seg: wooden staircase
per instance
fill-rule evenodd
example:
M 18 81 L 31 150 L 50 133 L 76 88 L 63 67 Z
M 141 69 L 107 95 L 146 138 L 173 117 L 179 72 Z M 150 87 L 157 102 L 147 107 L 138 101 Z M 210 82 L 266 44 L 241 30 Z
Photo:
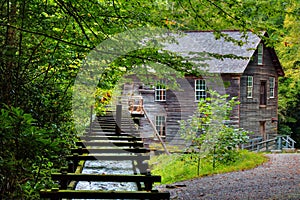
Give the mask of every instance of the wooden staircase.
M 56 200 L 65 198 L 70 199 L 169 199 L 171 195 L 167 192 L 160 192 L 153 189 L 153 183 L 161 181 L 161 177 L 151 175 L 146 161 L 150 159 L 150 150 L 144 147 L 142 139 L 131 118 L 126 111 L 122 112 L 121 125 L 118 126 L 112 112 L 108 112 L 105 116 L 100 117 L 92 123 L 85 136 L 80 137 L 80 141 L 76 142 L 77 148 L 71 149 L 72 155 L 66 156 L 69 163 L 68 167 L 60 169 L 60 172 L 52 174 L 52 179 L 59 182 L 59 188 L 45 189 L 40 191 L 40 197 L 43 198 Z M 127 161 L 132 162 L 133 170 L 134 174 L 82 174 L 84 163 L 89 160 L 106 160 Z M 137 187 L 137 191 L 120 191 L 86 190 L 75 190 L 76 186 L 79 181 L 100 182 L 131 182 L 135 183 Z M 121 130 L 117 131 L 118 127 Z

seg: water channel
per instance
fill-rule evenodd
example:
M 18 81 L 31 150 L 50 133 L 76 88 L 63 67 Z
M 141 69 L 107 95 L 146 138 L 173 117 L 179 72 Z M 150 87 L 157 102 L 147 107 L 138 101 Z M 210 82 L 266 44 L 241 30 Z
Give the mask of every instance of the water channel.
M 84 174 L 108 174 L 112 175 L 114 174 L 118 175 L 123 174 L 132 175 L 134 174 L 132 162 L 130 161 L 104 161 L 98 160 L 96 161 L 86 161 L 85 166 L 82 172 Z M 137 188 L 136 184 L 132 183 L 124 182 L 95 182 L 79 181 L 76 187 L 76 190 L 95 190 L 116 191 L 133 191 L 137 190 Z

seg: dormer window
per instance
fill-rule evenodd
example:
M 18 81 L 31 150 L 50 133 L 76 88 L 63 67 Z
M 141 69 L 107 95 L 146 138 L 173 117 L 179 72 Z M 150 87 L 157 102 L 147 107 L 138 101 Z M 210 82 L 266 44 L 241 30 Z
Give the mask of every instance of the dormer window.
M 261 42 L 258 46 L 258 65 L 263 65 L 263 45 Z

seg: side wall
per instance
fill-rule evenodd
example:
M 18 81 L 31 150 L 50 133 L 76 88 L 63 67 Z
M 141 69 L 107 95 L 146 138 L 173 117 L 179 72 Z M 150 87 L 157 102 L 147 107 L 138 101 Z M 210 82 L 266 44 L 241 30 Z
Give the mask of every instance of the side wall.
M 165 116 L 166 120 L 166 134 L 165 141 L 172 144 L 185 144 L 178 132 L 180 127 L 179 126 L 179 120 L 186 120 L 194 114 L 197 109 L 198 102 L 195 99 L 195 79 L 198 79 L 199 77 L 192 76 L 188 76 L 184 79 L 177 79 L 177 83 L 181 86 L 177 89 L 167 90 L 166 95 L 166 101 L 159 102 L 154 100 L 155 94 L 155 90 L 152 88 L 141 88 L 141 83 L 135 82 L 134 90 L 136 95 L 142 95 L 144 100 L 144 107 L 150 119 L 155 123 L 155 116 Z M 222 94 L 226 93 L 230 95 L 230 97 L 239 97 L 240 81 L 240 76 L 235 74 L 224 74 L 219 78 L 221 83 L 214 82 L 215 78 L 208 77 L 204 78 L 206 81 L 209 89 L 213 89 L 217 91 Z M 153 137 L 154 133 L 152 128 L 146 118 L 140 118 L 140 129 L 142 134 L 146 137 Z M 236 106 L 232 112 L 231 120 L 228 123 L 237 127 L 239 126 L 239 106 Z M 140 88 L 138 91 L 137 88 Z
M 242 127 L 249 131 L 253 131 L 254 133 L 253 137 L 257 136 L 261 136 L 267 139 L 267 138 L 277 134 L 277 122 L 273 120 L 277 118 L 278 89 L 278 76 L 272 61 L 272 58 L 268 49 L 264 47 L 263 56 L 263 64 L 258 66 L 257 61 L 257 50 L 255 53 L 252 60 L 249 64 L 241 78 L 240 111 L 240 127 Z M 247 76 L 253 76 L 253 98 L 247 98 Z M 266 83 L 266 105 L 260 105 L 260 101 L 261 85 L 262 81 Z M 275 97 L 273 98 L 270 97 L 270 77 L 275 77 Z

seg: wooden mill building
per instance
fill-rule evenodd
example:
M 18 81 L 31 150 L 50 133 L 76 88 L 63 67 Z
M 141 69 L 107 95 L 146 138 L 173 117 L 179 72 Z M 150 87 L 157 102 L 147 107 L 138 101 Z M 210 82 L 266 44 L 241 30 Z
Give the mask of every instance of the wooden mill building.
M 205 73 L 197 76 L 193 75 L 188 75 L 183 78 L 176 79 L 180 89 L 167 89 L 161 84 L 145 85 L 136 77 L 131 77 L 133 81 L 129 84 L 124 84 L 124 94 L 133 95 L 140 95 L 143 97 L 144 107 L 159 133 L 164 137 L 167 142 L 178 144 L 181 139 L 178 133 L 179 127 L 178 120 L 185 120 L 195 112 L 199 99 L 208 97 L 207 89 L 212 89 L 217 91 L 222 94 L 226 93 L 233 97 L 237 97 L 240 103 L 234 110 L 230 123 L 237 127 L 243 128 L 254 133 L 251 137 L 261 136 L 266 139 L 277 134 L 278 82 L 278 76 L 284 76 L 283 70 L 273 48 L 267 46 L 260 37 L 250 32 L 246 33 L 246 40 L 239 31 L 223 31 L 229 37 L 235 40 L 240 40 L 245 43 L 241 46 L 221 38 L 216 40 L 213 32 L 207 31 L 194 31 L 186 32 L 183 36 L 178 38 L 178 43 L 166 45 L 165 49 L 187 56 L 196 60 L 195 57 L 205 58 L 200 61 L 194 61 L 203 63 L 198 68 L 205 68 Z M 153 135 L 153 131 L 145 118 L 141 118 L 140 123 L 141 132 L 146 136 Z M 235 55 L 245 59 L 233 58 L 228 58 L 218 59 L 211 55 Z M 263 33 L 263 36 L 267 37 L 267 33 Z M 159 80 L 163 82 L 169 80 Z

